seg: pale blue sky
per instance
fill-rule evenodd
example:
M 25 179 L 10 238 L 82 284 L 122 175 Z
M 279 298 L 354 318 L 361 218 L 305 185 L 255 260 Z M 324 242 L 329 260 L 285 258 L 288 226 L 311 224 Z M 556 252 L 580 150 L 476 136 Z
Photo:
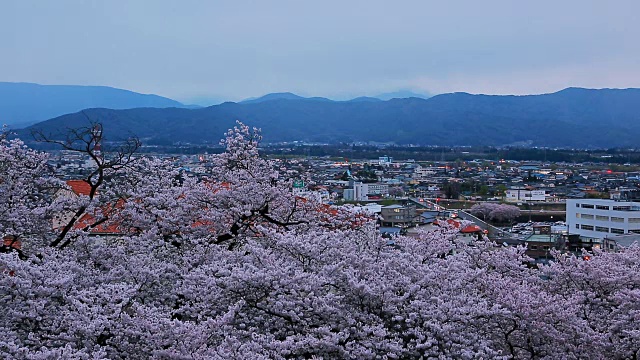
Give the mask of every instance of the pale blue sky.
M 19 81 L 52 84 L 104 85 L 163 95 L 184 101 L 197 97 L 218 97 L 233 100 L 279 91 L 290 91 L 306 95 L 338 97 L 375 94 L 405 88 L 436 93 L 455 91 L 497 94 L 511 93 L 520 94 L 551 92 L 570 86 L 596 87 L 640 87 L 640 20 L 640 1 L 547 0 L 525 1 L 508 0 L 456 1 L 332 1 L 210 1 L 120 0 L 98 1 L 62 0 L 0 0 L 0 81 Z

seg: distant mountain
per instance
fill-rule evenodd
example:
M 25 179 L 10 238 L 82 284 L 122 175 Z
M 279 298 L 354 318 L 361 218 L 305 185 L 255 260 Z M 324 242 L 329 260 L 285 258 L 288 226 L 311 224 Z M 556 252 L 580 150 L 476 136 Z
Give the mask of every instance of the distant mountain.
M 283 92 L 281 93 L 272 93 L 256 98 L 252 98 L 246 99 L 240 102 L 244 104 L 255 103 L 276 100 L 301 100 L 306 98 L 289 92 Z
M 292 141 L 339 142 L 368 141 L 431 145 L 490 145 L 497 146 L 516 143 L 529 143 L 535 146 L 591 148 L 596 147 L 637 147 L 640 136 L 640 89 L 604 89 L 598 90 L 570 88 L 552 94 L 521 96 L 495 96 L 458 93 L 437 95 L 429 99 L 410 98 L 385 101 L 320 101 L 298 97 L 293 97 L 246 103 L 226 103 L 202 109 L 131 109 L 127 110 L 91 109 L 84 111 L 87 116 L 104 124 L 106 136 L 112 139 L 122 138 L 135 133 L 147 144 L 168 144 L 180 142 L 217 144 L 222 134 L 238 120 L 263 129 L 264 142 Z M 84 114 L 75 113 L 52 119 L 32 126 L 50 132 L 86 125 L 87 120 Z
M 409 90 L 401 90 L 393 92 L 385 93 L 374 96 L 374 97 L 384 101 L 396 98 L 420 98 L 427 99 L 433 96 L 432 95 L 426 94 L 417 93 Z
M 304 97 L 288 92 L 284 92 L 280 93 L 272 93 L 256 98 L 248 98 L 239 102 L 243 104 L 254 103 L 277 100 L 306 100 L 329 101 L 341 101 L 339 100 L 333 100 L 322 97 Z M 373 97 L 367 96 L 362 96 L 347 100 L 342 101 L 377 101 L 384 100 L 384 101 L 397 98 L 419 98 L 426 99 L 430 97 L 429 95 L 421 94 L 405 90 L 395 92 L 382 94 Z
M 374 97 L 370 97 L 362 96 L 363 97 L 358 97 L 347 101 L 354 102 L 376 102 L 383 101 L 379 99 Z
M 155 95 L 142 94 L 120 89 L 102 86 L 50 85 L 43 85 L 28 83 L 20 83 L 0 82 L 0 124 L 16 125 L 34 123 L 65 114 L 76 112 L 83 109 L 100 107 L 116 109 L 123 109 L 145 107 L 165 108 L 170 107 L 185 107 L 181 103 L 171 99 Z
M 192 97 L 181 99 L 182 104 L 191 104 L 189 105 L 185 105 L 185 107 L 194 107 L 192 108 L 206 107 L 220 104 L 226 101 L 223 98 L 219 97 L 199 96 L 195 96 L 197 97 Z
M 277 100 L 302 100 L 325 101 L 334 101 L 323 97 L 304 97 L 288 92 L 283 92 L 281 93 L 272 93 L 256 98 L 250 98 L 240 101 L 241 104 L 247 104 L 258 103 Z

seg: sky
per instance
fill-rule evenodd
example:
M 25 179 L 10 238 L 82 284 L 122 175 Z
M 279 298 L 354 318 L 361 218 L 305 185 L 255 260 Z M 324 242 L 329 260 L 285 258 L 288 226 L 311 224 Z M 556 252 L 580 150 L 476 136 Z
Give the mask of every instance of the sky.
M 432 1 L 424 0 L 351 1 L 347 0 L 298 1 L 132 0 L 86 1 L 74 0 L 0 0 L 0 81 L 110 86 L 170 97 L 185 102 L 207 99 L 239 100 L 272 92 L 288 91 L 307 96 L 322 96 L 338 99 L 406 89 L 433 94 L 458 91 L 489 94 L 532 94 L 553 92 L 567 87 L 614 88 L 640 87 L 640 1 L 548 0 L 525 1 L 507 0 Z

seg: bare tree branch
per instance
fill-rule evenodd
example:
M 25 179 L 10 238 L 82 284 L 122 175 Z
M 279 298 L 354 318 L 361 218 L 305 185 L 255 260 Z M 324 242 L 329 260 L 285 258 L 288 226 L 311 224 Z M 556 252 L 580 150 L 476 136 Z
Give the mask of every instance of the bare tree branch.
M 32 134 L 36 141 L 59 145 L 63 149 L 87 155 L 95 165 L 95 169 L 89 172 L 83 180 L 89 185 L 90 189 L 88 194 L 89 204 L 94 201 L 99 189 L 107 179 L 107 172 L 120 170 L 135 161 L 134 154 L 140 147 L 141 143 L 137 137 L 131 137 L 124 141 L 116 150 L 105 155 L 102 149 L 102 145 L 104 138 L 103 125 L 98 122 L 91 121 L 86 113 L 82 112 L 89 121 L 89 126 L 75 129 L 69 129 L 62 139 L 51 134 L 46 134 L 41 130 L 33 130 Z M 51 242 L 49 246 L 63 248 L 71 243 L 71 239 L 65 239 L 86 211 L 88 204 L 79 207 L 68 222 L 62 228 L 56 239 Z

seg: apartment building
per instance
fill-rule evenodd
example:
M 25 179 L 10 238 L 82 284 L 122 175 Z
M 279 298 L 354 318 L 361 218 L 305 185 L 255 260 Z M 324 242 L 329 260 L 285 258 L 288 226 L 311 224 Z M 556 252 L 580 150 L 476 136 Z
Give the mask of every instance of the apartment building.
M 566 218 L 569 234 L 576 234 L 588 238 L 602 239 L 613 235 L 635 233 L 640 233 L 640 202 L 620 201 L 605 199 L 567 199 L 566 208 Z
M 546 196 L 545 194 L 545 190 L 531 190 L 523 188 L 514 188 L 506 190 L 505 201 L 510 202 L 518 202 L 541 201 L 545 201 Z
M 344 189 L 343 196 L 344 200 L 353 201 L 364 201 L 368 200 L 368 196 L 369 188 L 367 184 L 360 182 L 356 182 L 350 181 L 351 189 Z
M 372 183 L 368 184 L 367 185 L 368 190 L 367 195 L 380 195 L 385 196 L 389 194 L 389 185 L 385 184 Z
M 364 201 L 368 200 L 368 196 L 377 196 L 375 195 L 383 196 L 387 196 L 389 193 L 389 185 L 385 184 L 381 184 L 375 183 L 370 184 L 359 182 L 350 182 L 351 189 L 345 189 L 343 195 L 343 199 L 351 201 Z
M 416 179 L 427 179 L 432 177 L 436 175 L 437 173 L 435 168 L 429 167 L 423 167 L 419 165 L 417 165 L 414 169 L 413 178 Z

